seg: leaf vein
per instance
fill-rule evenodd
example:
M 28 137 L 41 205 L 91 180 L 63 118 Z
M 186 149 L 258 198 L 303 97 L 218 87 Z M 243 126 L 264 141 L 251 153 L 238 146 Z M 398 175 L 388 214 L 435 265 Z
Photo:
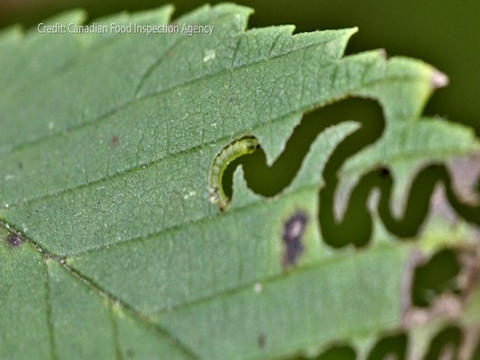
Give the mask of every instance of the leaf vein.
M 0 156 L 3 157 L 13 152 L 18 151 L 27 147 L 44 142 L 56 137 L 61 137 L 68 133 L 79 130 L 97 123 L 109 117 L 126 108 L 139 100 L 157 97 L 169 91 L 175 91 L 180 88 L 192 85 L 201 80 L 209 79 L 234 71 L 244 68 L 261 64 L 267 61 L 286 56 L 293 53 L 303 51 L 332 42 L 338 39 L 338 37 L 320 42 L 298 49 L 289 51 L 275 56 L 244 64 L 234 68 L 225 68 L 219 71 L 194 78 L 160 90 L 146 95 L 139 98 L 134 97 L 134 98 L 100 115 L 92 119 L 65 129 L 60 132 L 55 132 L 43 137 L 12 147 Z
M 116 173 L 112 175 L 103 177 L 68 188 L 63 189 L 37 197 L 33 197 L 26 200 L 15 203 L 9 204 L 9 208 L 11 208 L 28 205 L 44 200 L 56 197 L 68 192 L 76 191 L 86 187 L 105 182 L 120 176 L 124 176 L 135 171 L 141 171 L 167 158 L 164 156 L 145 163 L 138 164 L 127 169 Z M 329 101 L 329 104 L 339 100 L 350 97 L 356 91 L 365 87 L 377 85 L 384 82 L 403 81 L 415 81 L 418 77 L 397 77 L 393 76 L 390 78 L 384 78 L 372 81 L 357 88 L 351 89 L 346 93 L 334 98 Z M 210 142 L 194 146 L 190 148 L 171 155 L 177 156 L 192 153 L 208 145 L 224 140 L 231 140 L 231 139 L 244 134 L 244 132 L 213 140 Z M 310 106 L 306 106 L 300 109 L 296 109 L 271 119 L 271 123 L 281 118 L 301 112 L 306 112 L 317 106 L 317 104 Z M 251 129 L 254 130 L 265 125 L 263 124 Z M 167 125 L 165 129 L 169 129 Z M 167 139 L 169 138 L 167 133 Z

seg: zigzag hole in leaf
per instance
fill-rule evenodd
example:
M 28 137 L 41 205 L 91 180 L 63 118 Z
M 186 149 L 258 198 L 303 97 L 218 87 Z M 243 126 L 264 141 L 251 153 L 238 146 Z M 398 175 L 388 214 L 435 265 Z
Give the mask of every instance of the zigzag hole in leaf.
M 457 204 L 450 185 L 450 179 L 445 167 L 438 165 L 431 165 L 421 170 L 415 177 L 407 197 L 406 207 L 402 216 L 398 219 L 392 214 L 390 206 L 393 183 L 392 175 L 384 167 L 369 172 L 362 177 L 351 193 L 347 209 L 343 218 L 340 222 L 336 220 L 332 210 L 333 197 L 336 185 L 336 180 L 327 183 L 326 187 L 320 191 L 320 218 L 321 230 L 327 243 L 335 247 L 341 247 L 352 244 L 358 247 L 366 246 L 370 238 L 373 226 L 372 216 L 367 204 L 368 200 L 375 189 L 379 190 L 380 196 L 377 210 L 381 220 L 387 229 L 398 237 L 406 239 L 414 239 L 428 214 L 432 195 L 436 185 L 441 182 L 446 186 L 449 200 L 452 205 Z M 464 217 L 469 218 L 468 211 L 459 211 L 460 214 L 467 213 Z
M 340 359 L 345 360 L 356 360 L 356 353 L 353 347 L 347 345 L 343 345 L 337 344 L 339 345 L 333 345 L 326 350 L 314 360 L 336 360 Z M 294 360 L 307 360 L 307 359 L 311 360 L 311 358 L 301 357 L 295 357 Z
M 461 330 L 457 327 L 453 326 L 448 326 L 439 332 L 432 340 L 424 360 L 452 359 L 456 359 L 458 356 L 458 352 L 462 342 L 462 334 Z
M 367 145 L 374 142 L 383 133 L 384 123 L 380 106 L 374 101 L 353 98 L 327 106 L 304 115 L 301 122 L 294 130 L 287 142 L 284 150 L 271 167 L 267 166 L 265 153 L 261 148 L 249 157 L 239 159 L 231 164 L 224 173 L 223 184 L 226 194 L 232 196 L 232 176 L 236 167 L 240 164 L 244 167 L 246 180 L 250 188 L 257 193 L 270 198 L 278 194 L 292 182 L 301 166 L 303 160 L 317 136 L 327 128 L 350 120 L 359 121 L 363 127 L 358 131 L 349 146 L 347 153 L 341 154 L 346 158 Z M 338 168 L 343 160 L 337 157 L 334 162 L 338 162 Z
M 382 360 L 387 359 L 398 360 L 402 360 L 406 359 L 407 347 L 407 343 L 408 339 L 406 333 L 399 333 L 401 334 L 387 335 L 378 340 L 374 347 L 371 350 L 366 360 Z
M 408 197 L 407 205 L 403 216 L 398 219 L 391 213 L 390 200 L 393 184 L 392 176 L 388 168 L 382 167 L 363 175 L 351 194 L 344 218 L 338 223 L 333 212 L 334 196 L 338 182 L 337 173 L 348 158 L 379 139 L 384 129 L 384 122 L 380 108 L 375 102 L 362 99 L 350 99 L 315 111 L 304 116 L 300 125 L 296 127 L 283 152 L 271 167 L 267 166 L 265 154 L 261 148 L 250 157 L 238 159 L 228 166 L 223 177 L 223 187 L 228 197 L 232 194 L 232 177 L 235 167 L 242 163 L 244 168 L 246 181 L 251 190 L 266 197 L 275 196 L 291 183 L 300 167 L 303 159 L 318 134 L 328 127 L 349 120 L 354 120 L 362 124 L 361 128 L 344 140 L 335 150 L 324 168 L 323 175 L 326 185 L 319 192 L 320 205 L 319 216 L 320 229 L 327 244 L 333 247 L 338 248 L 352 244 L 358 247 L 367 246 L 373 229 L 372 216 L 366 202 L 374 189 L 379 189 L 381 197 L 378 206 L 379 215 L 387 230 L 401 238 L 414 238 L 427 216 L 433 191 L 436 185 L 440 182 L 444 184 L 449 203 L 463 219 L 480 225 L 480 206 L 473 206 L 462 203 L 457 199 L 452 189 L 449 173 L 443 165 L 432 165 L 423 169 L 417 174 L 411 174 L 414 179 Z
M 458 293 L 459 289 L 455 281 L 460 272 L 460 266 L 456 252 L 450 249 L 441 249 L 436 253 L 424 264 L 417 266 L 414 272 L 412 292 L 412 301 L 413 305 L 420 307 L 430 306 L 439 295 L 446 292 Z
M 477 343 L 474 351 L 472 356 L 472 360 L 480 359 L 480 337 L 478 340 L 477 338 Z

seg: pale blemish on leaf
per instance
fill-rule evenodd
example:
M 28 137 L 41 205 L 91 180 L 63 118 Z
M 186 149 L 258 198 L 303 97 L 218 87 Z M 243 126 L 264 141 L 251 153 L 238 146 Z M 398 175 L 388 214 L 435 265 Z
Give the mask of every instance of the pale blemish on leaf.
M 207 49 L 209 50 L 205 50 L 203 60 L 203 62 L 208 62 L 215 59 L 216 55 L 216 51 L 213 49 Z

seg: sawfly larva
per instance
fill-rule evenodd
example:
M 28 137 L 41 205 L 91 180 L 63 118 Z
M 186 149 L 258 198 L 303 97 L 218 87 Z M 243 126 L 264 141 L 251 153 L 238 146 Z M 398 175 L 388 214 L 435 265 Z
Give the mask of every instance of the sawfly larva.
M 215 157 L 211 166 L 209 181 L 209 201 L 214 204 L 218 205 L 221 211 L 225 211 L 228 207 L 230 200 L 223 190 L 222 180 L 224 172 L 230 163 L 236 159 L 244 155 L 253 153 L 259 146 L 258 140 L 252 136 L 246 136 L 234 141 L 223 148 Z

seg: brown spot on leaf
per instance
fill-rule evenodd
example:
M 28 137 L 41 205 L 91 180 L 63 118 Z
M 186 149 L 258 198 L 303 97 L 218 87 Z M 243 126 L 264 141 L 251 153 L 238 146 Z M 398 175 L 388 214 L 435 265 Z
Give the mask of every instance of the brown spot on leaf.
M 307 215 L 303 211 L 298 211 L 289 218 L 285 223 L 282 237 L 285 248 L 282 264 L 285 268 L 295 265 L 299 257 L 302 253 L 304 249 L 302 242 L 302 238 L 308 219 Z
M 118 136 L 114 135 L 111 140 L 110 142 L 112 146 L 116 147 L 117 146 L 118 146 L 120 141 Z
M 14 233 L 10 233 L 7 237 L 6 240 L 7 244 L 12 247 L 15 248 L 20 246 L 23 242 L 23 238 L 19 235 Z
M 260 348 L 264 348 L 266 343 L 266 338 L 264 333 L 259 333 L 258 337 L 257 338 L 257 343 Z
M 17 164 L 18 168 L 19 169 L 21 169 L 19 170 L 23 169 L 23 164 L 24 163 L 20 162 Z

